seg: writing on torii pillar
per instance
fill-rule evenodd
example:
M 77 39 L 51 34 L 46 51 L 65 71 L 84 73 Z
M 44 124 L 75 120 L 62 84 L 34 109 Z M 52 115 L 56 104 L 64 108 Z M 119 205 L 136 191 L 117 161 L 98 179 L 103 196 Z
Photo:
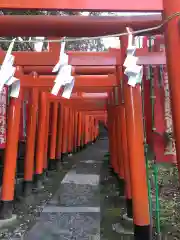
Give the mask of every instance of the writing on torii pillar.
M 7 113 L 7 101 L 8 89 L 5 85 L 0 93 L 0 149 L 1 149 L 5 148 L 6 142 L 6 130 L 7 126 L 6 125 L 7 121 L 6 117 Z

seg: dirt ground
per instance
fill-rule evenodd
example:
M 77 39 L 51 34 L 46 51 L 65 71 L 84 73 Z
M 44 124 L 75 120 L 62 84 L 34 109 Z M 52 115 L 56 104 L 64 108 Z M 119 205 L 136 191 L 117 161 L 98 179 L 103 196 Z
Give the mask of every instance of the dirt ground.
M 153 168 L 149 160 L 149 177 L 151 184 L 151 192 L 153 223 L 154 227 L 153 232 L 153 239 L 170 240 L 180 240 L 180 190 L 178 178 L 178 173 L 177 166 L 168 164 L 157 164 L 158 174 L 159 202 L 160 228 L 161 233 L 159 236 L 157 231 L 156 212 L 155 182 L 153 172 Z M 105 214 L 102 220 L 102 224 L 101 225 L 103 234 L 102 235 L 103 239 L 111 240 L 122 239 L 126 240 L 133 239 L 127 234 L 127 229 L 125 225 L 124 232 L 125 233 L 119 234 L 113 230 L 113 225 L 121 222 L 121 217 L 125 210 L 125 206 L 122 200 L 118 194 L 119 189 L 116 181 L 113 175 L 107 179 L 105 185 L 103 183 L 101 194 L 103 201 L 103 211 Z M 129 230 L 133 229 L 128 229 Z
M 160 229 L 162 233 L 163 239 L 171 240 L 172 239 L 180 239 L 180 191 L 178 176 L 178 171 L 176 166 L 166 164 L 162 165 L 161 163 L 161 165 L 157 165 L 158 169 L 158 181 L 159 191 L 160 217 Z M 154 225 L 156 225 L 155 202 L 155 185 L 152 174 L 151 177 L 152 195 L 153 209 Z

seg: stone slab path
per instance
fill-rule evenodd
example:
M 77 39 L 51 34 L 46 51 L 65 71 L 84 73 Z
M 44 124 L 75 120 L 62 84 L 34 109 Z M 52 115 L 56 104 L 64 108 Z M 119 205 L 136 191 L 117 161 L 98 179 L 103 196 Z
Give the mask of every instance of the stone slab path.
M 108 141 L 104 140 L 98 140 L 95 144 L 82 151 L 82 152 L 68 158 L 68 161 L 73 161 L 73 168 L 67 173 L 62 181 L 59 185 L 59 188 L 51 200 L 45 207 L 37 220 L 36 224 L 32 228 L 23 238 L 26 240 L 71 240 L 96 240 L 100 239 L 100 223 L 101 219 L 100 204 L 100 172 L 104 155 L 108 150 Z

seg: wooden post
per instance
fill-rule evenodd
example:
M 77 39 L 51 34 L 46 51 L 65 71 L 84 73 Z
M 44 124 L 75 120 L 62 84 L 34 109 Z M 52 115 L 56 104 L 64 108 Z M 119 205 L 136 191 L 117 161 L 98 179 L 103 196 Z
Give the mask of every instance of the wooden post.
M 79 112 L 75 111 L 75 128 L 74 132 L 75 130 L 74 137 L 74 153 L 76 153 L 77 149 L 77 144 L 78 130 L 78 113 Z
M 50 130 L 49 132 L 50 122 L 50 111 L 51 109 L 52 111 L 52 107 L 50 110 L 50 105 L 51 106 L 49 101 L 48 100 L 47 98 L 47 103 L 46 118 L 46 123 L 45 132 L 46 130 L 45 137 L 44 153 L 44 163 L 43 167 L 44 177 L 48 176 L 47 175 L 48 169 L 48 161 L 50 149 L 49 148 L 49 142 L 50 134 L 49 136 Z M 52 118 L 51 119 L 52 121 Z M 52 122 L 51 123 L 52 125 Z
M 63 129 L 62 144 L 62 156 L 63 154 L 62 159 L 63 157 L 68 155 L 68 134 L 69 124 L 68 126 L 69 120 L 69 108 L 65 107 L 64 106 L 63 122 Z
M 139 240 L 143 240 L 145 239 L 150 240 L 150 216 L 149 212 L 148 191 L 147 187 L 146 166 L 144 150 L 144 141 L 142 112 L 142 108 L 141 89 L 139 84 L 135 87 L 128 86 L 127 80 L 125 76 L 123 76 L 123 83 L 124 97 L 126 118 L 127 136 L 128 149 L 130 165 L 131 185 L 132 194 L 133 212 L 134 231 L 134 235 L 135 239 Z M 126 52 L 127 46 L 127 37 L 123 37 L 125 38 L 121 38 L 121 53 L 122 59 L 125 59 Z
M 44 160 L 44 156 L 46 137 L 46 126 L 47 108 L 47 93 L 45 92 L 41 92 L 40 94 L 39 111 L 38 118 L 37 137 L 36 157 L 35 170 L 35 174 L 34 179 L 35 187 L 36 189 L 40 189 L 44 186 L 42 184 L 43 178 Z
M 72 110 L 70 107 L 69 111 L 68 126 L 68 147 L 67 145 L 68 149 L 68 155 L 71 155 L 72 149 L 71 148 L 72 144 L 71 146 L 72 136 Z
M 82 130 L 81 132 L 82 122 L 82 113 L 80 112 L 78 112 L 78 134 L 77 147 L 79 152 L 81 149 L 81 136 Z
M 32 88 L 30 91 L 30 97 L 28 105 L 28 112 L 27 131 L 27 140 L 26 147 L 24 173 L 23 192 L 24 196 L 28 196 L 31 194 L 32 188 L 33 179 L 34 171 L 34 166 L 35 146 L 35 141 L 36 133 L 37 119 L 38 105 L 38 101 L 39 93 L 38 88 Z M 33 76 L 36 77 L 36 75 Z
M 179 174 L 179 180 L 180 178 L 180 114 L 179 107 L 180 103 L 179 84 L 179 80 L 180 72 L 179 61 L 176 59 L 179 59 L 180 51 L 180 23 L 179 16 L 175 17 L 169 21 L 164 29 L 165 31 L 165 42 L 167 61 L 168 78 L 171 98 L 172 113 L 173 121 L 173 126 L 174 134 L 176 145 L 176 149 L 177 163 Z M 173 14 L 180 11 L 180 1 L 176 0 L 171 1 L 169 0 L 163 0 L 163 6 L 164 10 L 163 13 L 164 19 L 166 19 Z
M 125 110 L 124 99 L 122 94 L 121 87 L 119 89 L 120 96 L 119 100 L 120 108 L 120 121 L 119 121 L 121 132 L 121 144 L 122 150 L 121 155 L 122 153 L 124 171 L 125 187 L 126 206 L 127 213 L 127 217 L 132 220 L 133 216 L 132 201 L 131 186 L 130 169 L 129 156 L 127 142 L 127 136 L 126 119 Z
M 56 152 L 57 142 L 57 135 L 58 131 L 57 133 L 58 127 L 57 129 L 58 124 L 57 126 L 58 120 L 58 101 L 57 103 L 56 101 L 52 103 L 52 120 L 50 128 L 51 128 L 50 146 L 49 165 L 48 168 L 50 170 L 55 170 L 57 166 Z
M 119 185 L 120 195 L 124 196 L 124 166 L 122 154 L 122 150 L 121 127 L 120 123 L 121 119 L 119 101 L 120 103 L 120 99 L 119 90 L 117 86 L 115 89 L 114 87 L 114 108 L 115 116 L 114 114 L 115 120 L 114 118 L 115 124 L 115 140 L 114 138 L 115 146 L 115 155 L 118 167 L 118 177 Z
M 57 129 L 58 133 L 57 134 L 57 143 L 56 154 L 56 158 L 57 160 L 61 160 L 62 146 L 63 129 L 63 117 L 64 117 L 63 115 L 64 109 L 62 105 L 60 104 L 59 103 L 58 112 L 58 117 L 57 126 L 58 124 Z
M 7 127 L 7 135 L 4 162 L 3 178 L 2 185 L 1 199 L 0 210 L 0 219 L 10 219 L 12 218 L 14 194 L 15 182 L 16 167 L 17 155 L 18 148 L 19 132 L 20 121 L 21 101 L 21 93 L 20 93 L 18 98 L 12 98 L 11 96 L 8 108 Z M 21 76 L 22 72 L 21 68 L 18 68 L 17 75 Z

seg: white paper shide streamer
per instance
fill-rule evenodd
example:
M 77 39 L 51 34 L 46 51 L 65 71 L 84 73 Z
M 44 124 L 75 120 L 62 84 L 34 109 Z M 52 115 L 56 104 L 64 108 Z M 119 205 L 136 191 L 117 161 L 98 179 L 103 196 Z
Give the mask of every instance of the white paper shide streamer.
M 125 68 L 124 74 L 127 76 L 128 76 L 128 85 L 129 85 L 135 88 L 136 84 L 141 83 L 143 76 L 143 66 L 137 65 L 138 57 L 135 56 L 136 48 L 136 47 L 133 43 L 133 36 L 131 31 L 127 27 L 128 35 L 128 43 L 127 52 L 127 56 L 123 65 Z
M 51 92 L 52 94 L 57 96 L 58 93 L 62 86 L 64 86 L 64 90 L 62 96 L 63 97 L 69 99 L 71 95 L 74 85 L 74 77 L 71 75 L 72 71 L 72 66 L 70 65 L 68 65 L 68 56 L 65 52 L 65 42 L 62 42 L 61 45 L 60 55 L 58 63 L 54 67 L 52 72 L 57 72 L 57 75 L 55 80 L 55 84 Z
M 4 85 L 11 86 L 10 96 L 16 98 L 18 98 L 20 90 L 20 80 L 15 77 L 14 76 L 14 75 L 16 71 L 16 67 L 13 66 L 15 58 L 11 53 L 12 53 L 13 48 L 15 41 L 15 39 L 13 39 L 9 47 L 4 60 L 0 68 L 0 92 L 2 92 Z

